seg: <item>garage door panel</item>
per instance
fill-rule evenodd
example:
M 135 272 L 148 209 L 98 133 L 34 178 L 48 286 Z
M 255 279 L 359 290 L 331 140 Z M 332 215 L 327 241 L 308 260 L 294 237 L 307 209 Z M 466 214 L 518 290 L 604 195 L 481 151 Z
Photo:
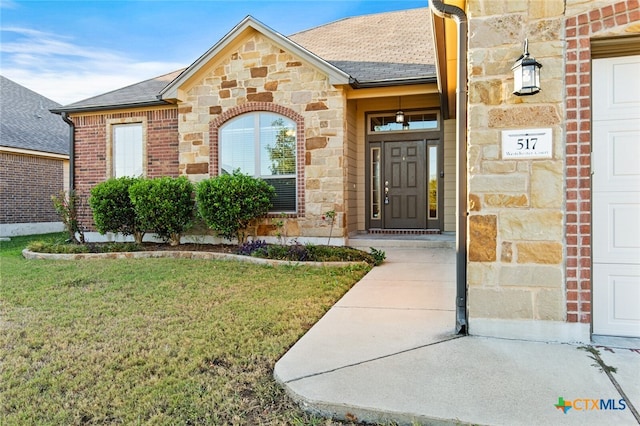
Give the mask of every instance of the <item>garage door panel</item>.
M 640 266 L 632 265 L 602 264 L 597 270 L 593 278 L 594 283 L 593 294 L 594 299 L 604 300 L 608 302 L 594 304 L 594 316 L 598 317 L 600 321 L 594 321 L 593 330 L 594 334 L 634 337 L 640 336 L 640 287 Z
M 640 193 L 604 193 L 594 197 L 593 218 L 594 224 L 602 224 L 593 228 L 595 243 L 593 247 L 593 263 L 640 263 Z
M 634 120 L 620 120 L 594 123 L 594 145 L 592 159 L 592 167 L 594 175 L 593 192 L 608 191 L 640 191 L 640 119 Z
M 637 78 L 640 73 L 640 55 L 593 60 L 593 76 L 592 111 L 593 125 L 591 162 L 593 175 L 592 182 L 592 288 L 593 332 L 597 334 L 632 337 L 640 337 L 640 84 Z
M 629 56 L 625 57 L 611 58 L 593 61 L 592 72 L 596 77 L 593 81 L 594 86 L 599 85 L 594 93 L 593 112 L 594 120 L 600 120 L 633 118 L 640 116 L 640 86 L 637 79 L 640 74 L 640 56 Z

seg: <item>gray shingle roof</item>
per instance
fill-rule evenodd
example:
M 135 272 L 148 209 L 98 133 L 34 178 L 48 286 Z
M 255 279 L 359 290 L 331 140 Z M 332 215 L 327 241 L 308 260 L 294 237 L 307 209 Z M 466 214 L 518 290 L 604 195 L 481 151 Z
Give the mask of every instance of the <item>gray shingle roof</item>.
M 291 35 L 289 38 L 330 63 L 348 73 L 360 83 L 381 81 L 436 77 L 435 60 L 435 51 L 428 8 L 413 9 L 352 17 L 340 20 Z
M 50 153 L 69 155 L 69 126 L 57 115 L 51 113 L 49 109 L 60 107 L 59 104 L 3 76 L 0 76 L 0 146 Z
M 425 79 L 436 81 L 435 55 L 428 7 L 394 12 L 390 12 L 347 18 L 291 35 L 289 39 L 351 76 L 355 86 L 371 84 L 389 85 Z M 163 104 L 158 98 L 159 93 L 184 70 L 179 70 L 174 72 L 71 104 L 53 111 L 76 111 L 128 106 Z
M 53 109 L 57 111 L 90 110 L 94 108 L 98 109 L 102 109 L 113 106 L 138 106 L 160 104 L 167 103 L 158 99 L 158 93 L 179 75 L 185 69 L 181 69 L 176 71 L 119 89 L 70 104 L 62 108 Z

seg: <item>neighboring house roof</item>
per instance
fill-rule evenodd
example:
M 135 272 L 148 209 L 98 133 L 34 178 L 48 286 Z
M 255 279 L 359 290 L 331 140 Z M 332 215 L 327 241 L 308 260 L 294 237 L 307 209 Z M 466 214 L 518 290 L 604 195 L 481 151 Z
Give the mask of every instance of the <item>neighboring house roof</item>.
M 65 155 L 69 155 L 69 126 L 58 116 L 51 113 L 50 109 L 60 107 L 60 104 L 41 95 L 3 76 L 0 76 L 0 146 L 11 148 Z
M 52 110 L 56 113 L 152 105 L 168 104 L 163 100 L 176 97 L 178 87 L 196 73 L 199 68 L 206 63 L 234 39 L 249 28 L 255 29 L 327 73 L 334 84 L 350 84 L 354 87 L 386 86 L 424 82 L 436 82 L 435 53 L 428 7 L 394 12 L 390 12 L 347 18 L 285 37 L 249 16 L 241 22 L 188 68 L 177 71 Z

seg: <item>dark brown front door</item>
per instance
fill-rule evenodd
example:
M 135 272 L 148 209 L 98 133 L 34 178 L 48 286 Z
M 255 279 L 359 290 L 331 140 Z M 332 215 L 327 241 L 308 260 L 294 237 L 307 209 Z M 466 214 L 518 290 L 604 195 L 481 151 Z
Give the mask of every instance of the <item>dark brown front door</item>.
M 425 212 L 426 202 L 426 167 L 425 162 L 426 154 L 425 139 L 415 141 L 397 141 L 384 143 L 384 180 L 383 184 L 384 192 L 384 227 L 388 229 L 419 229 L 426 228 L 427 216 Z

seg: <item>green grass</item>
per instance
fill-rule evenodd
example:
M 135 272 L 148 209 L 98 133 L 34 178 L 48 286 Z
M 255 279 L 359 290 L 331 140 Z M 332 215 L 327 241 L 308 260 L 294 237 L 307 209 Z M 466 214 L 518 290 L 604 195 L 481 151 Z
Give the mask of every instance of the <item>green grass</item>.
M 62 240 L 64 234 L 47 236 L 20 237 L 0 244 L 0 423 L 8 425 L 45 424 L 232 424 L 236 425 L 281 424 L 332 424 L 301 412 L 273 380 L 272 370 L 277 359 L 355 283 L 366 273 L 369 267 L 321 268 L 289 266 L 269 267 L 237 262 L 175 259 L 142 259 L 59 261 L 24 260 L 20 252 L 32 240 Z

